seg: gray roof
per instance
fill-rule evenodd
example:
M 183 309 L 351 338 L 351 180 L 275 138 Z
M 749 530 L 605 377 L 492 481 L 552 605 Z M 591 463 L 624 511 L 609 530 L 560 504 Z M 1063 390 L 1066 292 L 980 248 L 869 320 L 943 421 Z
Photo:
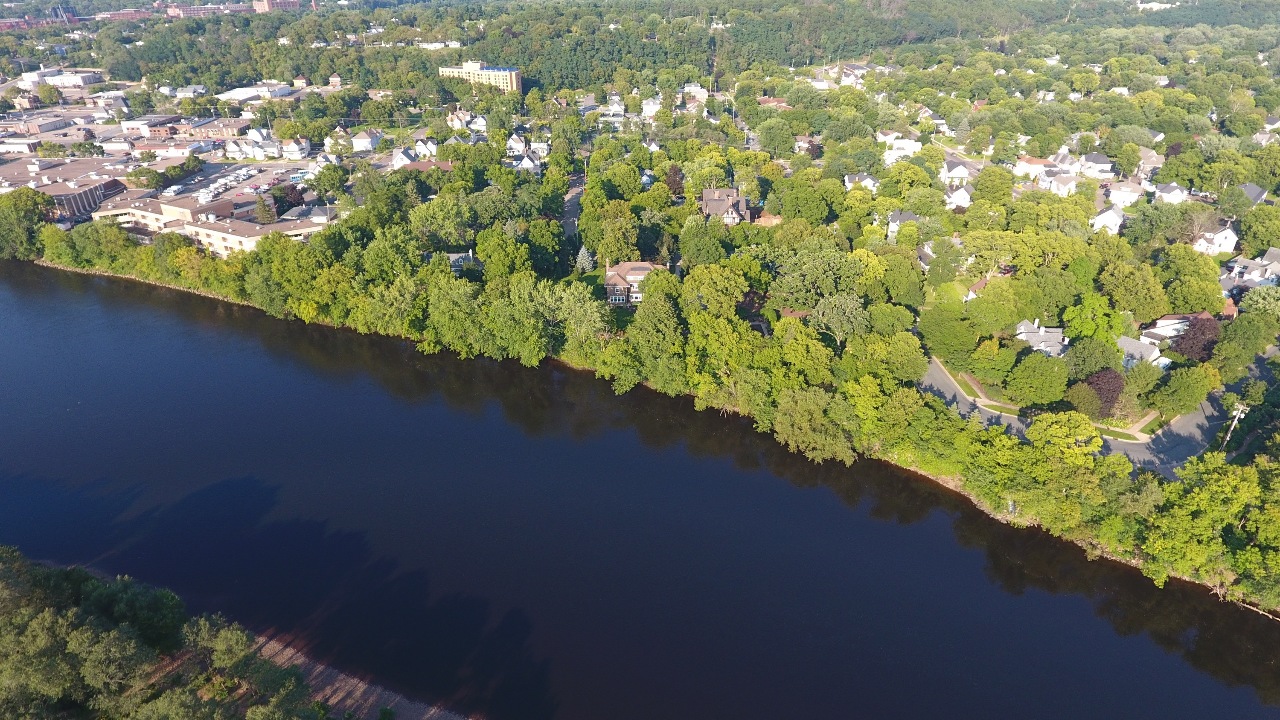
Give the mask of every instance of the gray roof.
M 1251 203 L 1255 205 L 1259 203 L 1265 198 L 1267 193 L 1264 189 L 1253 183 L 1246 183 L 1238 186 L 1244 193 Z
M 1064 335 L 1062 328 L 1055 328 L 1039 326 L 1030 321 L 1023 320 L 1016 327 L 1016 337 L 1030 344 L 1032 348 L 1047 355 L 1054 357 L 1062 355 L 1065 351 L 1069 341 Z
M 1132 359 L 1150 362 L 1153 361 L 1160 356 L 1159 349 L 1147 343 L 1142 342 L 1136 339 L 1125 336 L 1121 336 L 1116 341 L 1117 345 L 1124 354 L 1126 360 Z

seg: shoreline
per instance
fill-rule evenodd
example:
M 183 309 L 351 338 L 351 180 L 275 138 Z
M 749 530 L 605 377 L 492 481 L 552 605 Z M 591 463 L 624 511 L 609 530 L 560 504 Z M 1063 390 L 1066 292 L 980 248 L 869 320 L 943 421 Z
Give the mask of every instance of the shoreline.
M 403 695 L 371 682 L 341 671 L 327 664 L 314 660 L 277 637 L 255 634 L 256 642 L 254 650 L 259 656 L 280 667 L 297 667 L 308 687 L 310 700 L 326 703 L 334 713 L 352 713 L 355 717 L 370 720 L 376 719 L 383 708 L 394 710 L 395 720 L 468 720 L 464 717 L 442 707 L 412 700 Z
M 909 466 L 893 458 L 863 455 L 862 458 L 885 463 L 904 472 L 909 473 L 957 494 L 979 511 L 996 521 L 1015 528 L 1042 529 L 1038 523 L 1022 523 L 987 506 L 965 488 L 962 478 L 934 474 L 922 469 Z M 101 270 L 69 267 L 39 259 L 28 262 L 50 269 L 135 282 L 159 288 L 190 293 L 214 300 L 263 311 L 254 305 L 208 292 Z M 1050 535 L 1058 541 L 1074 545 L 1082 549 L 1090 560 L 1101 558 L 1142 571 L 1144 565 L 1139 559 L 1115 554 L 1083 540 Z M 1221 600 L 1250 610 L 1280 623 L 1280 615 L 1246 601 L 1223 597 L 1216 589 L 1204 582 L 1171 573 L 1167 577 L 1207 589 Z M 595 373 L 592 369 L 578 366 L 550 354 L 547 359 L 573 371 Z M 306 324 L 339 330 L 344 329 L 327 323 L 300 321 Z M 413 339 L 400 336 L 383 336 L 390 338 L 418 345 Z M 454 718 L 463 719 L 455 715 L 434 715 L 427 718 Z M 769 436 L 770 441 L 777 442 L 776 438 Z

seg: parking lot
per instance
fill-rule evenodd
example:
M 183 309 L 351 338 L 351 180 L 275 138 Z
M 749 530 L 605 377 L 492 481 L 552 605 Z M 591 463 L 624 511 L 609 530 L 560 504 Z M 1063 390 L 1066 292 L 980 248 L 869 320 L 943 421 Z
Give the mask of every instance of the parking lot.
M 169 187 L 161 194 L 166 197 L 194 196 L 203 204 L 222 198 L 238 198 L 243 199 L 269 192 L 272 187 L 288 182 L 299 182 L 307 166 L 306 162 L 288 163 L 209 163 L 197 173 L 179 184 Z

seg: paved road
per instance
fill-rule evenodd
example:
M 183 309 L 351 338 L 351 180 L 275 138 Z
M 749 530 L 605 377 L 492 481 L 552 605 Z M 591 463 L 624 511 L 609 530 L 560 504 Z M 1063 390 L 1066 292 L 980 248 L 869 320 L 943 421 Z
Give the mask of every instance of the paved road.
M 564 199 L 564 210 L 561 221 L 565 238 L 576 238 L 578 222 L 581 210 L 581 196 L 586 178 L 580 174 L 576 174 L 570 177 L 570 188 Z
M 1138 467 L 1150 469 L 1170 477 L 1175 469 L 1204 451 L 1225 420 L 1226 414 L 1216 402 L 1216 398 L 1209 398 L 1194 412 L 1180 416 L 1154 436 L 1147 444 L 1104 438 L 1104 450 L 1123 453 Z M 962 416 L 967 417 L 976 411 L 986 425 L 1004 424 L 1021 437 L 1027 428 L 1025 420 L 1012 418 L 976 405 L 963 394 L 959 387 L 936 360 L 931 360 L 929 368 L 921 382 L 921 388 L 943 399 L 949 406 L 957 408 Z

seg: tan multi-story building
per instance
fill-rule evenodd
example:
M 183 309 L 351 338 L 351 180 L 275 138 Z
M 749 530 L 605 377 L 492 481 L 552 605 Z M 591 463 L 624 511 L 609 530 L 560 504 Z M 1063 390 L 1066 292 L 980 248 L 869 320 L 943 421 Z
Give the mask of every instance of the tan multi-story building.
M 459 67 L 439 67 L 439 73 L 440 77 L 460 78 L 472 83 L 486 84 L 497 87 L 507 92 L 521 92 L 522 88 L 520 70 L 516 68 L 502 67 L 490 67 L 479 61 L 466 61 Z
M 261 14 L 278 10 L 289 11 L 297 10 L 301 7 L 299 0 L 253 0 L 252 5 L 255 12 Z

